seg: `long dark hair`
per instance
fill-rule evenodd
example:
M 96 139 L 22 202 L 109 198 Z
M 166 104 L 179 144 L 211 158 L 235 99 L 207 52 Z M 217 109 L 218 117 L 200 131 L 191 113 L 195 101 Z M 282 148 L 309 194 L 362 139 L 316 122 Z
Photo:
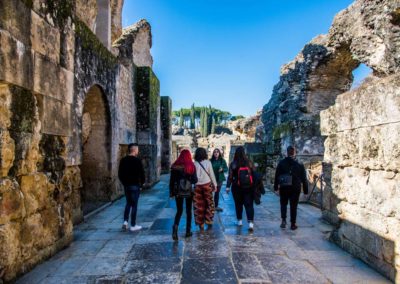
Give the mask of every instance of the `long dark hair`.
M 197 148 L 195 152 L 195 158 L 194 156 L 195 161 L 200 162 L 204 160 L 207 160 L 208 158 L 207 151 L 203 148 L 199 147 L 201 148 Z
M 218 160 L 222 160 L 223 159 L 221 151 L 217 148 L 215 148 L 213 152 L 212 156 L 210 160 L 212 161 L 216 161 L 217 160 L 214 155 L 214 152 L 218 151 L 217 152 L 219 153 Z
M 250 161 L 245 153 L 245 150 L 243 146 L 241 146 L 236 149 L 233 161 L 236 165 L 238 167 L 248 167 L 252 168 L 252 165 Z

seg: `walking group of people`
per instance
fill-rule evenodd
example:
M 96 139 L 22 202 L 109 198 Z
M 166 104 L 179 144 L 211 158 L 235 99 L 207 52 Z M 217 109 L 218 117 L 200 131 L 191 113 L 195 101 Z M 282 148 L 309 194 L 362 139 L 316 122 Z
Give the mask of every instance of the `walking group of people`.
M 176 161 L 172 164 L 169 187 L 169 196 L 175 199 L 177 209 L 172 230 L 172 238 L 178 241 L 178 228 L 183 212 L 184 202 L 186 209 L 186 237 L 192 236 L 191 228 L 192 220 L 192 206 L 194 210 L 195 224 L 199 226 L 200 231 L 204 230 L 207 224 L 207 230 L 212 228 L 215 211 L 224 211 L 219 206 L 219 198 L 222 186 L 226 179 L 225 174 L 228 173 L 226 188 L 227 194 L 231 191 L 234 199 L 237 222 L 237 226 L 242 226 L 243 208 L 245 209 L 249 231 L 254 230 L 254 203 L 259 204 L 261 194 L 265 193 L 264 186 L 262 182 L 262 175 L 257 172 L 254 166 L 247 156 L 244 147 L 237 147 L 233 160 L 228 167 L 219 149 L 214 150 L 210 160 L 205 148 L 196 148 L 193 161 L 191 152 L 186 149 L 182 150 Z M 304 166 L 295 159 L 296 149 L 290 145 L 287 149 L 287 157 L 279 163 L 275 175 L 274 190 L 280 196 L 281 214 L 282 221 L 280 227 L 286 228 L 287 205 L 290 201 L 290 215 L 291 229 L 296 230 L 297 207 L 302 185 L 304 193 L 308 194 L 308 183 Z M 129 213 L 131 213 L 131 231 L 136 231 L 142 228 L 136 224 L 136 217 L 140 190 L 145 181 L 144 169 L 138 155 L 138 144 L 129 144 L 128 149 L 128 155 L 121 160 L 119 168 L 119 177 L 125 188 L 126 204 L 124 214 L 123 230 L 128 230 Z

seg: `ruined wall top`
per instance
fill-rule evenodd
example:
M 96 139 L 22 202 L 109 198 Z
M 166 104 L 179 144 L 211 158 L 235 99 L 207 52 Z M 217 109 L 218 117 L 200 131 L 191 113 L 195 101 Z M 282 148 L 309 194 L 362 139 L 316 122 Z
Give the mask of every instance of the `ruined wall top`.
M 382 77 L 398 72 L 400 68 L 400 59 L 398 55 L 400 51 L 400 0 L 358 0 L 336 16 L 328 34 L 318 36 L 305 45 L 303 49 L 294 60 L 282 67 L 280 80 L 274 87 L 270 101 L 264 106 L 262 120 L 265 126 L 266 136 L 266 141 L 276 139 L 291 127 L 290 123 L 294 121 L 314 121 L 321 111 L 333 105 L 337 96 L 349 90 L 353 81 L 352 72 L 359 64 L 363 63 L 371 68 L 376 76 Z M 319 127 L 315 125 L 316 132 Z
M 150 51 L 152 45 L 152 41 L 151 26 L 144 18 L 138 22 L 122 30 L 122 35 L 119 39 L 115 41 L 113 47 L 118 49 L 119 57 L 123 60 L 133 61 L 136 66 L 143 67 L 152 67 L 153 61 Z

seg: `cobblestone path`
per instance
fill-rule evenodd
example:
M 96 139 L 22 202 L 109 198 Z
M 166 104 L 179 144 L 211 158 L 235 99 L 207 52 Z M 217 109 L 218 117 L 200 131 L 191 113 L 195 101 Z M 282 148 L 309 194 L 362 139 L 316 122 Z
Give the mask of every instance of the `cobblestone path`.
M 185 218 L 181 220 L 179 242 L 174 242 L 171 238 L 171 231 L 175 209 L 175 201 L 168 199 L 167 176 L 163 176 L 162 181 L 150 190 L 143 192 L 139 202 L 138 224 L 144 227 L 142 231 L 134 233 L 121 231 L 124 198 L 75 227 L 75 241 L 67 248 L 19 279 L 17 283 L 198 283 L 390 283 L 366 265 L 325 239 L 332 227 L 320 221 L 320 211 L 316 208 L 306 205 L 300 205 L 298 231 L 280 230 L 279 199 L 271 193 L 265 195 L 260 206 L 255 206 L 255 232 L 249 233 L 246 221 L 241 229 L 235 225 L 235 215 L 232 196 L 223 194 L 221 201 L 224 211 L 216 215 L 215 224 L 211 230 L 200 233 L 193 224 L 194 236 L 185 240 L 184 235 Z

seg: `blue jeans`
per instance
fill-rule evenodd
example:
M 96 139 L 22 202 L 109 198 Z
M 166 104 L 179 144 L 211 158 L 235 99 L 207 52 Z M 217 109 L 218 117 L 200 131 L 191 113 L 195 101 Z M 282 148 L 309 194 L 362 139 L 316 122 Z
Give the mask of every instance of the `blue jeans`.
M 129 219 L 129 213 L 131 210 L 131 225 L 134 226 L 136 225 L 136 218 L 138 205 L 138 201 L 140 193 L 140 187 L 138 186 L 125 186 L 125 190 L 126 204 L 124 214 L 124 221 L 128 221 Z

